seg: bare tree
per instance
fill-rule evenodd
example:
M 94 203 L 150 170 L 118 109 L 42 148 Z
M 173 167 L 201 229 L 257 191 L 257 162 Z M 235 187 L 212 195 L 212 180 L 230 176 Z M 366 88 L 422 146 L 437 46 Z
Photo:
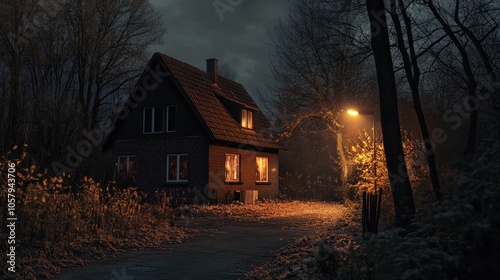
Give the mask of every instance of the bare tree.
M 29 1 L 21 1 L 10 0 L 3 2 L 0 14 L 2 23 L 0 26 L 0 49 L 2 50 L 0 54 L 0 64 L 5 71 L 2 71 L 4 75 L 3 78 L 7 85 L 3 89 L 2 99 L 8 104 L 5 109 L 6 114 L 5 126 L 2 121 L 2 131 L 0 136 L 3 140 L 1 144 L 3 151 L 10 149 L 15 145 L 23 145 L 26 141 L 26 120 L 23 113 L 23 103 L 26 102 L 22 80 L 23 65 L 27 60 L 26 47 L 24 43 L 25 39 L 21 36 L 30 32 L 33 27 L 26 24 L 25 18 L 29 18 L 33 13 L 34 4 Z
M 351 32 L 353 24 L 337 25 L 341 19 L 330 13 L 331 10 L 342 9 L 334 2 L 325 0 L 321 1 L 294 1 L 287 21 L 280 21 L 275 28 L 275 34 L 272 38 L 275 51 L 272 58 L 274 83 L 271 87 L 272 96 L 267 101 L 268 109 L 281 128 L 283 139 L 295 138 L 293 134 L 314 134 L 317 139 L 325 139 L 328 149 L 309 149 L 316 154 L 315 158 L 330 162 L 330 172 L 337 169 L 339 162 L 345 162 L 338 151 L 335 139 L 341 137 L 340 133 L 342 125 L 338 120 L 340 113 L 346 104 L 356 105 L 367 104 L 367 100 L 374 89 L 374 81 L 362 63 L 362 58 L 356 55 L 351 49 L 355 36 L 348 38 L 343 35 Z M 348 16 L 343 15 L 342 20 L 348 21 Z M 324 155 L 328 156 L 325 160 Z
M 459 78 L 463 81 L 468 100 L 468 105 L 471 109 L 476 107 L 478 100 L 477 91 L 481 89 L 478 77 L 482 75 L 488 75 L 493 82 L 497 79 L 492 61 L 483 45 L 494 33 L 498 28 L 497 18 L 499 9 L 497 1 L 481 1 L 467 2 L 467 5 L 461 5 L 461 1 L 457 0 L 436 5 L 432 0 L 428 0 L 423 2 L 429 9 L 449 41 L 444 45 L 439 45 L 440 49 L 437 51 L 436 60 L 443 64 Z M 471 161 L 474 157 L 477 139 L 478 119 L 479 109 L 469 110 L 469 125 L 466 143 L 464 150 L 464 158 Z M 460 67 L 463 72 L 459 72 L 452 66 L 453 59 L 446 61 L 439 55 L 451 45 L 454 47 L 460 59 Z M 473 47 L 469 46 L 471 41 Z
M 440 185 L 434 150 L 428 129 L 426 119 L 422 107 L 420 95 L 420 79 L 421 73 L 418 61 L 418 56 L 414 42 L 412 21 L 407 12 L 405 3 L 401 0 L 391 0 L 390 14 L 393 22 L 396 33 L 398 49 L 401 55 L 406 78 L 410 87 L 413 102 L 413 106 L 416 113 L 424 146 L 426 150 L 428 167 L 433 190 L 435 195 L 438 200 L 442 200 L 443 196 Z M 398 12 L 399 9 L 404 25 L 404 31 L 400 20 Z
M 84 115 L 84 125 L 88 128 L 92 128 L 99 118 L 101 104 L 110 96 L 131 80 L 137 78 L 143 68 L 148 54 L 147 49 L 151 44 L 159 42 L 164 32 L 159 16 L 147 0 L 117 1 L 75 1 L 68 1 L 64 11 L 65 20 L 68 24 L 68 45 L 74 57 L 74 63 L 76 78 L 76 91 L 78 95 L 80 105 Z
M 2 72 L 2 79 L 9 81 L 1 98 L 9 101 L 6 117 L 9 121 L 5 131 L 14 135 L 23 135 L 16 142 L 20 144 L 30 142 L 32 154 L 42 162 L 53 160 L 61 154 L 61 148 L 82 137 L 79 133 L 86 129 L 94 128 L 107 112 L 114 96 L 122 92 L 142 71 L 149 57 L 148 47 L 152 44 L 160 42 L 164 32 L 159 15 L 147 0 L 115 1 L 72 0 L 37 3 L 23 0 L 10 0 L 5 3 L 6 12 L 0 14 L 3 23 L 0 29 L 1 49 L 6 51 L 0 54 L 0 65 L 5 66 Z M 3 151 L 13 145 L 7 141 L 2 141 Z
M 412 191 L 407 171 L 402 144 L 398 112 L 396 84 L 390 47 L 388 31 L 384 4 L 384 0 L 367 0 L 366 2 L 372 33 L 372 39 L 371 41 L 374 55 L 379 87 L 381 122 L 382 128 L 387 167 L 395 206 L 396 220 L 397 226 L 402 228 L 409 229 L 415 214 L 415 209 Z
M 218 70 L 219 70 L 219 75 L 226 78 L 234 81 L 237 79 L 238 75 L 237 71 L 236 70 L 231 64 L 227 63 L 221 63 Z

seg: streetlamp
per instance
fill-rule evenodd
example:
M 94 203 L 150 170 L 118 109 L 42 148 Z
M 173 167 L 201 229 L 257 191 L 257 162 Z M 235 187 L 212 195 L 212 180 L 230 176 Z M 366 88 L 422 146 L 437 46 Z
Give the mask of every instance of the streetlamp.
M 372 117 L 372 132 L 373 152 L 373 157 L 374 185 L 374 190 L 376 194 L 377 188 L 377 171 L 376 152 L 375 131 L 375 116 L 374 112 L 368 111 L 360 111 L 353 109 L 348 109 L 347 112 L 349 115 L 354 116 L 363 115 L 367 115 Z

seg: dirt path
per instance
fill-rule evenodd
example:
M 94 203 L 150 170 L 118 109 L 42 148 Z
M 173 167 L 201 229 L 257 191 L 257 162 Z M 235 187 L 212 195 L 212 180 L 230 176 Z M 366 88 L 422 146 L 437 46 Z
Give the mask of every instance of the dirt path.
M 310 234 L 319 228 L 308 226 L 313 218 L 277 218 L 256 222 L 246 222 L 226 220 L 220 221 L 210 218 L 199 217 L 189 221 L 187 226 L 213 228 L 214 230 L 200 234 L 193 239 L 183 243 L 173 244 L 166 249 L 156 250 L 130 251 L 124 253 L 115 258 L 97 261 L 85 267 L 61 273 L 56 279 L 81 280 L 85 279 L 100 280 L 182 279 L 238 279 L 253 266 L 262 264 L 273 257 L 273 253 L 278 249 L 297 238 Z

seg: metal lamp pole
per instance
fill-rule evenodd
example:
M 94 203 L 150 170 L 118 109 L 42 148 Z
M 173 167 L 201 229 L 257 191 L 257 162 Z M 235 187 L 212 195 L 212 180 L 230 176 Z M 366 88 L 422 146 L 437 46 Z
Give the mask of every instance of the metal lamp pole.
M 376 149 L 375 130 L 375 114 L 373 113 L 371 114 L 373 122 L 372 123 L 372 133 L 373 151 L 373 156 L 374 174 L 374 190 L 376 194 L 377 188 L 377 166 Z
M 375 130 L 375 116 L 374 112 L 366 111 L 359 111 L 351 109 L 350 109 L 346 111 L 348 114 L 353 116 L 362 115 L 368 115 L 372 117 L 372 132 L 373 152 L 373 157 L 374 185 L 374 190 L 376 193 L 377 189 L 377 166 L 376 151 Z
M 380 214 L 382 189 L 380 189 L 377 195 L 377 162 L 376 155 L 375 126 L 375 116 L 374 112 L 364 111 L 359 111 L 350 109 L 347 113 L 353 116 L 362 115 L 372 115 L 372 130 L 373 152 L 373 161 L 374 183 L 374 194 L 367 194 L 367 191 L 363 192 L 362 222 L 363 234 L 363 238 L 368 238 L 364 233 L 369 232 L 376 234 L 378 230 L 378 222 Z

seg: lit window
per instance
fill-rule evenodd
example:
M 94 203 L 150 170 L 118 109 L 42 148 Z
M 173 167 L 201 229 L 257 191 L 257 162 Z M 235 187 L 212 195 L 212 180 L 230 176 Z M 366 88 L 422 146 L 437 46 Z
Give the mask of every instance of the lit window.
M 243 109 L 242 110 L 242 121 L 241 123 L 242 127 L 252 129 L 253 127 L 253 113 L 250 111 Z
M 226 173 L 225 180 L 228 182 L 239 182 L 240 180 L 240 175 L 239 166 L 240 156 L 237 154 L 226 154 L 225 165 L 225 175 Z
M 266 157 L 256 157 L 256 182 L 268 182 L 268 158 Z
M 143 133 L 147 134 L 148 133 L 159 133 L 163 132 L 164 121 L 163 108 L 161 107 L 152 107 L 150 108 L 144 108 L 143 115 Z
M 176 106 L 168 106 L 167 109 L 167 132 L 175 132 L 176 130 Z
M 128 180 L 135 181 L 136 175 L 136 156 L 119 156 L 118 159 L 118 178 L 123 181 Z
M 187 182 L 188 176 L 188 154 L 178 154 L 174 155 L 167 155 L 167 182 Z

